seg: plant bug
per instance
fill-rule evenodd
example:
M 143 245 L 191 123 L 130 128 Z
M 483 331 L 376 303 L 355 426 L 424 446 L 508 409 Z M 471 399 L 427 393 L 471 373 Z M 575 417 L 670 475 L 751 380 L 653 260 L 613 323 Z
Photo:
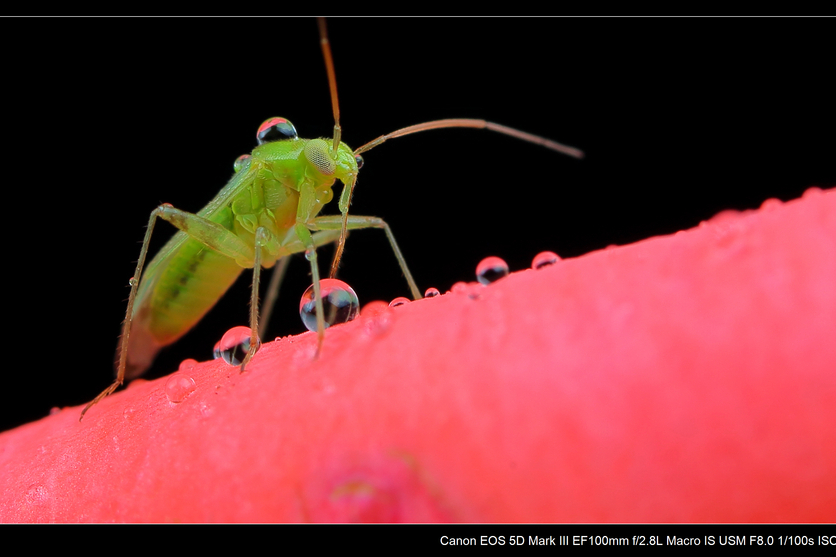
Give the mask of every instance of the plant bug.
M 260 325 L 268 319 L 259 320 L 259 290 L 262 269 L 279 265 L 267 297 L 268 313 L 290 255 L 304 252 L 310 264 L 316 310 L 317 356 L 323 346 L 325 324 L 320 282 L 317 248 L 328 243 L 337 243 L 329 277 L 336 275 L 342 257 L 348 229 L 382 228 L 415 299 L 422 297 L 389 226 L 381 218 L 349 214 L 349 206 L 362 162 L 362 154 L 389 140 L 419 132 L 445 128 L 471 128 L 488 130 L 533 143 L 579 159 L 584 154 L 578 149 L 493 122 L 463 118 L 435 120 L 409 126 L 381 136 L 353 150 L 343 143 L 335 71 L 324 19 L 319 19 L 320 42 L 328 76 L 334 121 L 333 137 L 308 140 L 299 137 L 294 126 L 286 118 L 274 117 L 265 120 L 256 132 L 258 145 L 249 156 L 240 157 L 235 163 L 235 175 L 211 202 L 197 213 L 184 212 L 165 202 L 151 213 L 133 279 L 119 346 L 116 380 L 81 411 L 80 421 L 90 408 L 117 389 L 126 380 L 140 376 L 150 365 L 161 348 L 177 341 L 205 315 L 246 267 L 253 269 L 249 316 L 250 334 L 249 348 L 240 366 L 242 373 L 260 347 Z M 171 223 L 180 231 L 146 264 L 150 241 L 158 219 Z M 332 188 L 338 180 L 343 186 L 337 205 L 340 215 L 319 215 L 322 210 L 335 196 Z

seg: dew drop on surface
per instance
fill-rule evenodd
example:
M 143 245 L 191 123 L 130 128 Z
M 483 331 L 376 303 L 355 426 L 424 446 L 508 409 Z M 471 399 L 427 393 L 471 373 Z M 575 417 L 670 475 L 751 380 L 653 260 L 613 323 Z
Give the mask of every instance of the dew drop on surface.
M 52 407 L 49 412 L 49 415 L 53 415 L 61 413 L 62 409 L 61 408 L 56 406 L 57 407 Z
M 364 322 L 364 330 L 366 334 L 372 337 L 381 336 L 390 330 L 394 319 L 392 310 L 390 312 L 390 306 L 386 302 L 379 300 L 375 300 L 365 305 L 362 309 L 360 315 Z
M 186 371 L 190 370 L 195 367 L 199 363 L 194 359 L 189 358 L 185 359 L 179 364 L 178 371 Z
M 396 307 L 408 304 L 410 301 L 408 298 L 404 297 L 398 297 L 394 299 L 389 303 L 389 307 Z
M 233 164 L 234 172 L 237 173 L 243 169 L 249 166 L 251 157 L 251 155 L 247 154 L 243 154 L 236 159 Z
M 193 378 L 183 373 L 175 373 L 166 380 L 165 391 L 166 396 L 171 403 L 179 403 L 186 399 L 195 389 L 196 385 Z
M 486 285 L 505 277 L 509 274 L 509 268 L 506 262 L 500 258 L 495 256 L 491 256 L 482 260 L 478 265 L 476 269 L 476 276 L 479 283 Z
M 775 198 L 768 198 L 761 203 L 760 209 L 763 211 L 771 211 L 780 208 L 783 204 L 782 200 Z
M 251 328 L 244 326 L 238 326 L 230 329 L 224 334 L 220 342 L 216 344 L 213 350 L 213 355 L 214 359 L 223 359 L 227 364 L 235 366 L 240 365 L 246 356 L 250 348 L 250 344 Z M 260 347 L 260 339 L 257 346 Z
M 425 291 L 424 296 L 426 298 L 430 298 L 435 297 L 440 295 L 440 293 L 438 289 L 433 287 L 430 287 Z
M 452 285 L 451 292 L 465 294 L 468 290 L 468 284 L 462 281 L 459 281 Z
M 464 292 L 469 298 L 474 300 L 482 298 L 482 293 L 486 285 L 478 282 L 467 283 L 465 291 Z
M 821 188 L 814 186 L 804 191 L 801 198 L 810 198 L 819 196 L 824 192 Z
M 537 270 L 542 268 L 548 266 L 552 265 L 560 261 L 560 257 L 556 253 L 549 251 L 539 252 L 533 259 L 532 262 L 532 269 Z
M 325 328 L 350 321 L 356 318 L 359 313 L 359 300 L 356 294 L 348 284 L 337 279 L 321 279 L 320 285 L 324 314 L 324 324 Z M 304 324 L 309 331 L 317 331 L 315 299 L 313 284 L 302 295 L 300 303 L 300 315 Z

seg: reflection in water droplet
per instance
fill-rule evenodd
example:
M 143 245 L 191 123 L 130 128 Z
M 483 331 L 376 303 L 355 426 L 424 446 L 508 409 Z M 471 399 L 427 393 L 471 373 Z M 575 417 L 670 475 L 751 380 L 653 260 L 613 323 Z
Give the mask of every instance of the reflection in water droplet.
M 430 298 L 435 297 L 440 295 L 440 293 L 438 289 L 433 287 L 429 287 L 425 292 L 424 295 L 426 298 Z
M 560 261 L 560 257 L 556 253 L 549 251 L 539 252 L 533 259 L 532 262 L 532 269 L 536 270 L 548 266 L 552 265 Z
M 394 299 L 389 303 L 389 307 L 396 307 L 404 305 L 409 303 L 411 301 L 407 298 L 405 297 L 398 297 Z
M 495 256 L 491 256 L 482 260 L 478 265 L 476 269 L 476 276 L 479 283 L 486 285 L 505 277 L 509 274 L 509 268 L 506 262 L 500 258 Z
M 236 366 L 241 364 L 246 356 L 250 348 L 251 328 L 244 326 L 238 326 L 230 329 L 226 332 L 219 343 L 217 343 L 213 349 L 213 357 L 216 359 L 221 358 L 230 365 Z M 258 340 L 258 348 L 260 348 L 260 340 Z
M 189 358 L 185 359 L 179 364 L 178 371 L 187 371 L 195 367 L 199 363 L 194 359 Z
M 247 154 L 243 154 L 237 158 L 234 162 L 234 172 L 237 173 L 243 169 L 249 167 L 251 160 L 251 155 Z
M 320 284 L 324 315 L 324 324 L 325 328 L 350 321 L 356 318 L 359 313 L 359 300 L 356 294 L 348 284 L 337 279 L 321 279 Z M 302 296 L 300 303 L 300 315 L 304 324 L 309 331 L 317 331 L 315 299 L 313 285 L 311 285 Z
M 183 373 L 175 373 L 168 378 L 165 387 L 165 392 L 169 401 L 173 403 L 179 403 L 186 399 L 195 389 L 196 385 L 193 378 Z

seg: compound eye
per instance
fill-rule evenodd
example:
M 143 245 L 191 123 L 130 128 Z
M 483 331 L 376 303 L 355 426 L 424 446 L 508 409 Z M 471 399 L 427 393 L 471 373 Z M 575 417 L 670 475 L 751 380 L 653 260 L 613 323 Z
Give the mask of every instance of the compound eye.
M 263 122 L 259 127 L 257 133 L 257 141 L 259 145 L 274 141 L 292 139 L 297 139 L 298 137 L 295 127 L 287 119 L 279 117 L 273 117 Z
M 357 166 L 358 170 L 362 168 L 364 163 L 364 158 L 360 155 L 355 155 L 355 159 Z

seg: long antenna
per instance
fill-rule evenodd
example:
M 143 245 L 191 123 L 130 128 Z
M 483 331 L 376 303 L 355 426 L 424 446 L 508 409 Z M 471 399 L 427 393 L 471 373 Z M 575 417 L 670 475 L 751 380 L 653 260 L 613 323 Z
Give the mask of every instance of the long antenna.
M 549 139 L 499 124 L 479 119 L 446 119 L 426 122 L 403 128 L 379 137 L 355 150 L 353 154 L 358 155 L 382 144 L 387 140 L 433 129 L 452 128 L 467 128 L 486 129 L 514 137 L 529 142 L 534 143 L 555 151 L 580 159 L 584 158 L 584 153 L 579 149 L 556 142 Z
M 327 29 L 324 17 L 318 17 L 318 24 L 320 36 L 320 41 L 328 76 L 334 121 L 335 121 L 332 154 L 336 161 L 337 153 L 341 138 L 341 128 L 339 124 L 339 116 L 340 114 L 335 73 L 330 44 L 327 34 Z

